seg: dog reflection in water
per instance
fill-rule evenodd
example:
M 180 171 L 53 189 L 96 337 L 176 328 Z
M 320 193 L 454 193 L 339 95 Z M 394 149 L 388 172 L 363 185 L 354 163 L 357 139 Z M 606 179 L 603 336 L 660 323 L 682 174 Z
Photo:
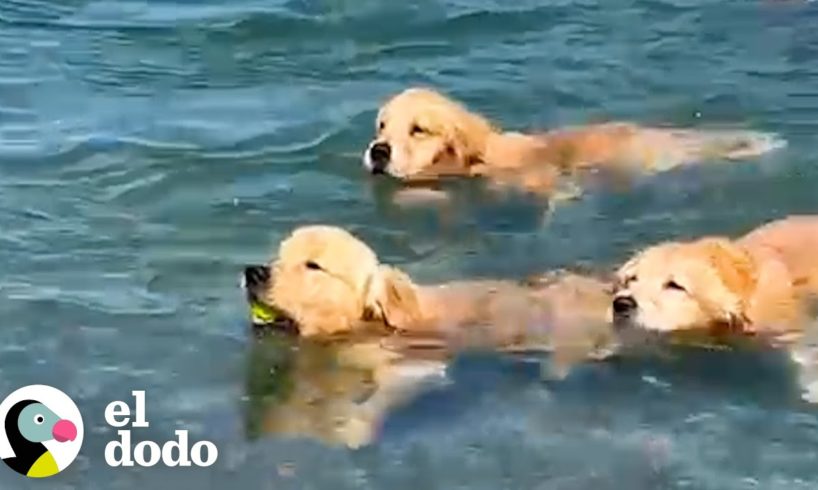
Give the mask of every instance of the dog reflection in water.
M 303 437 L 316 439 L 328 444 L 357 448 L 373 442 L 384 420 L 391 409 L 409 401 L 422 391 L 445 381 L 445 364 L 431 359 L 411 358 L 379 345 L 377 341 L 347 340 L 328 343 L 300 339 L 274 332 L 268 332 L 258 337 L 252 346 L 247 373 L 247 394 L 246 429 L 249 437 L 254 438 L 266 434 L 288 437 Z
M 563 376 L 574 363 L 607 357 L 617 348 L 617 341 L 607 316 L 611 295 L 605 282 L 567 272 L 548 273 L 522 282 L 499 280 L 458 281 L 434 285 L 418 285 L 396 268 L 381 264 L 368 246 L 344 230 L 324 225 L 300 228 L 284 241 L 269 265 L 248 267 L 245 271 L 245 286 L 254 316 L 271 334 L 259 335 L 250 357 L 248 425 L 251 433 L 263 432 L 299 437 L 311 437 L 356 448 L 372 442 L 390 411 L 409 401 L 431 385 L 445 384 L 448 361 L 463 350 L 488 350 L 511 353 L 549 352 L 551 375 Z

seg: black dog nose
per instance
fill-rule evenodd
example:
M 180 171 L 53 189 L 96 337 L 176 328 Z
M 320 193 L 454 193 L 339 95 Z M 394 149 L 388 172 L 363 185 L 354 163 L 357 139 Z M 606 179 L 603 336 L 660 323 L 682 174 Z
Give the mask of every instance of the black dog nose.
M 371 170 L 373 174 L 383 174 L 385 169 L 388 165 L 391 157 L 391 148 L 388 143 L 381 142 L 373 144 L 369 151 L 370 159 L 372 163 L 372 168 Z
M 619 296 L 614 299 L 613 304 L 613 309 L 614 313 L 618 316 L 626 316 L 630 313 L 637 308 L 637 304 L 634 298 L 630 296 Z
M 253 293 L 258 288 L 265 287 L 270 278 L 270 270 L 268 266 L 264 265 L 251 265 L 245 267 L 243 278 L 244 278 L 243 285 L 248 292 Z

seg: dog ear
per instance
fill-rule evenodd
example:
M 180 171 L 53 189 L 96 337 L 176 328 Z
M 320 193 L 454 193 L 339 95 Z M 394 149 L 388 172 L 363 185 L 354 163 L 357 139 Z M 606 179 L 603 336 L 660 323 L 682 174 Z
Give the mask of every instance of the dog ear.
M 808 313 L 804 297 L 799 291 L 799 278 L 792 275 L 790 270 L 781 260 L 764 260 L 759 267 L 756 291 L 753 295 L 748 311 L 748 316 L 754 320 L 759 328 L 778 330 L 788 330 L 802 328 L 811 317 Z
M 395 268 L 381 265 L 378 270 L 370 285 L 367 300 L 367 308 L 389 326 L 399 330 L 406 330 L 419 323 L 422 318 L 420 303 L 416 289 L 409 276 Z
M 698 245 L 703 248 L 709 262 L 716 272 L 722 283 L 732 297 L 731 301 L 727 301 L 720 304 L 724 315 L 724 321 L 731 331 L 742 330 L 749 327 L 750 321 L 748 315 L 751 299 L 758 281 L 758 270 L 756 262 L 750 254 L 729 240 L 721 238 L 710 238 L 699 241 Z
M 483 162 L 488 141 L 495 130 L 488 121 L 477 115 L 462 109 L 462 113 L 455 118 L 447 138 L 448 148 L 454 155 L 459 163 L 468 168 Z
M 755 262 L 750 254 L 728 240 L 715 238 L 701 241 L 707 252 L 709 259 L 726 286 L 741 297 L 748 297 L 755 287 L 757 279 L 757 268 Z

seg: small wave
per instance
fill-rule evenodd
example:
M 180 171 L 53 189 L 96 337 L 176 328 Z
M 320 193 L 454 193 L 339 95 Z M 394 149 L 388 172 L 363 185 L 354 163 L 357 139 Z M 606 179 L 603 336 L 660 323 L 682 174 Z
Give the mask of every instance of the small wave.
M 73 12 L 75 8 L 72 0 L 60 2 L 37 0 L 4 0 L 0 5 L 0 23 L 7 23 L 11 24 L 19 22 L 30 22 L 47 24 Z
M 5 0 L 4 8 L 0 8 L 0 23 L 18 27 L 61 28 L 97 30 L 141 31 L 150 30 L 176 30 L 185 26 L 229 28 L 240 23 L 245 19 L 259 16 L 280 19 L 282 28 L 305 18 L 282 8 L 276 8 L 268 4 L 229 3 L 222 5 L 204 5 L 186 6 L 156 3 L 124 1 L 93 1 L 81 6 L 61 6 L 56 2 L 21 2 L 17 0 Z
M 307 153 L 313 153 L 327 142 L 343 133 L 346 128 L 337 126 L 328 129 L 309 139 L 285 144 L 274 144 L 271 140 L 280 140 L 273 135 L 266 134 L 248 138 L 228 147 L 214 149 L 209 151 L 203 152 L 202 156 L 206 158 L 255 158 L 269 156 L 291 155 Z
M 31 284 L 27 282 L 13 282 L 7 281 L 2 284 L 4 296 L 10 300 L 38 302 L 49 302 L 87 309 L 101 313 L 121 315 L 132 315 L 169 316 L 175 314 L 178 308 L 176 304 L 164 296 L 133 288 L 109 287 L 97 290 L 86 291 L 78 290 L 73 288 L 69 290 L 58 286 L 49 286 L 41 284 Z

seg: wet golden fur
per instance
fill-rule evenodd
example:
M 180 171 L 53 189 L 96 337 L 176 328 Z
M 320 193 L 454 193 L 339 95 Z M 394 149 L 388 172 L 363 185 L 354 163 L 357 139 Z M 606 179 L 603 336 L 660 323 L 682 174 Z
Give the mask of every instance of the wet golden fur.
M 494 280 L 457 281 L 435 285 L 417 285 L 405 273 L 394 267 L 380 263 L 375 253 L 364 243 L 346 231 L 339 228 L 318 225 L 299 228 L 281 243 L 277 256 L 270 263 L 271 276 L 263 295 L 266 302 L 279 308 L 295 321 L 302 336 L 318 338 L 359 331 L 443 339 L 447 342 L 474 342 L 484 339 L 494 346 L 510 346 L 529 341 L 529 335 L 536 337 L 536 325 L 559 325 L 587 322 L 593 319 L 604 319 L 609 296 L 605 284 L 598 280 L 569 273 L 556 273 L 521 282 Z
M 651 247 L 639 253 L 618 270 L 615 296 L 632 298 L 637 306 L 629 315 L 632 323 L 651 330 L 670 331 L 704 328 L 726 331 L 751 332 L 774 337 L 802 330 L 808 323 L 808 308 L 818 288 L 818 216 L 794 216 L 767 224 L 736 240 L 720 237 L 709 237 L 690 242 L 670 242 Z
M 635 124 L 616 122 L 560 129 L 540 134 L 528 134 L 505 132 L 484 118 L 434 90 L 422 88 L 410 88 L 393 97 L 382 106 L 377 117 L 375 137 L 364 156 L 365 165 L 372 170 L 375 166 L 370 149 L 376 144 L 387 145 L 391 150 L 389 161 L 381 171 L 405 180 L 435 179 L 446 175 L 487 177 L 497 184 L 515 186 L 537 192 L 552 191 L 563 176 L 587 169 L 600 168 L 618 171 L 659 171 L 686 163 L 710 159 L 737 159 L 755 156 L 781 145 L 782 141 L 768 134 L 750 131 L 716 131 L 643 127 Z
M 598 280 L 565 272 L 541 275 L 522 282 L 483 280 L 454 282 L 436 285 L 417 285 L 400 269 L 380 263 L 373 250 L 345 230 L 327 226 L 309 226 L 296 229 L 280 246 L 269 266 L 271 273 L 261 298 L 294 321 L 304 342 L 327 349 L 332 368 L 315 369 L 315 359 L 297 355 L 292 392 L 285 400 L 266 409 L 263 424 L 266 430 L 282 434 L 316 437 L 328 442 L 357 446 L 371 443 L 389 410 L 411 398 L 429 379 L 443 380 L 449 356 L 463 349 L 488 349 L 506 351 L 551 351 L 553 374 L 560 375 L 574 362 L 607 356 L 617 345 L 606 314 L 611 295 L 608 285 Z

